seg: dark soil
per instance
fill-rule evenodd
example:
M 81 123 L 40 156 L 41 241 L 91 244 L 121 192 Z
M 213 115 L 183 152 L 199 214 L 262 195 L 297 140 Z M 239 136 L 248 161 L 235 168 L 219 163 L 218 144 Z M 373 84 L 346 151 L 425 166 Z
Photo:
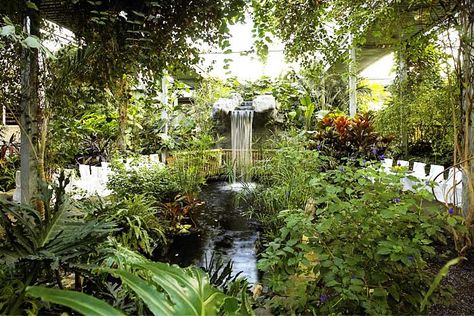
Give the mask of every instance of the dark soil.
M 459 264 L 451 267 L 449 272 L 441 283 L 452 287 L 455 291 L 450 306 L 438 305 L 431 306 L 429 310 L 429 315 L 435 316 L 442 315 L 474 315 L 474 251 L 471 250 L 466 256 L 466 260 Z M 443 264 L 436 264 L 436 268 L 440 269 Z

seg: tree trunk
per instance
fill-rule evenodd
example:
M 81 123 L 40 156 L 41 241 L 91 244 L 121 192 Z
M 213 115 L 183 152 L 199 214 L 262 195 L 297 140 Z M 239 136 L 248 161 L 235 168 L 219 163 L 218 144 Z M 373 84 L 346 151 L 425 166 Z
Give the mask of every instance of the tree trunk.
M 37 147 L 39 134 L 37 116 L 38 116 L 39 100 L 38 92 L 39 86 L 39 53 L 38 49 L 26 48 L 22 48 L 21 73 L 21 99 L 20 103 L 21 109 L 21 117 L 20 121 L 21 125 L 21 203 L 32 204 L 33 200 L 38 192 L 38 154 Z M 38 12 L 34 10 L 30 10 L 23 22 L 25 32 L 32 35 L 39 36 L 40 17 Z
M 466 218 L 467 229 L 471 231 L 471 227 L 474 219 L 474 192 L 473 183 L 474 171 L 473 167 L 474 149 L 473 129 L 474 115 L 473 111 L 474 93 L 474 50 L 473 46 L 474 42 L 474 3 L 470 0 L 464 0 L 461 6 L 460 18 L 461 22 L 460 46 L 461 52 L 461 63 L 460 82 L 462 118 L 462 157 L 464 174 L 463 179 L 463 212 Z M 469 240 L 467 246 L 471 246 L 471 240 Z
M 128 117 L 129 93 L 129 89 L 126 75 L 124 75 L 120 78 L 118 89 L 119 125 L 119 133 L 117 142 L 118 150 L 121 155 L 125 155 L 127 147 L 127 130 Z
M 406 159 L 408 155 L 408 128 L 406 118 L 406 108 L 405 101 L 407 90 L 407 68 L 406 64 L 407 64 L 406 58 L 405 47 L 401 47 L 398 55 L 399 63 L 398 69 L 399 73 L 399 92 L 398 90 L 399 95 L 398 99 L 400 103 L 400 124 L 401 142 L 401 146 L 403 151 L 403 155 Z

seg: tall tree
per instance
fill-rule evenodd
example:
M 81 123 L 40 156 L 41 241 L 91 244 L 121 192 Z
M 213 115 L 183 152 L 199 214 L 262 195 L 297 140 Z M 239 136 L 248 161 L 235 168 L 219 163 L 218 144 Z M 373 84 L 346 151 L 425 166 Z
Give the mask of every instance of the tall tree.
M 39 26 L 43 20 L 48 19 L 70 29 L 76 34 L 80 48 L 95 47 L 101 52 L 89 60 L 92 71 L 84 73 L 82 77 L 94 85 L 109 89 L 114 92 L 121 91 L 118 98 L 122 116 L 126 116 L 128 85 L 123 83 L 123 78 L 129 76 L 145 78 L 159 75 L 163 69 L 187 68 L 199 61 L 199 52 L 203 44 L 229 45 L 228 36 L 228 25 L 243 18 L 245 0 L 198 0 L 194 1 L 108 0 L 97 1 L 77 0 L 56 1 L 28 0 L 10 0 L 0 2 L 0 15 L 19 21 L 33 21 L 35 36 L 39 35 Z M 32 185 L 25 186 L 23 194 L 25 201 L 30 201 L 37 192 L 35 177 L 41 173 L 38 169 L 28 175 L 26 170 L 32 170 L 38 161 L 39 141 L 45 138 L 38 135 L 39 131 L 47 134 L 47 129 L 38 127 L 37 123 L 46 124 L 46 119 L 37 116 L 46 113 L 47 109 L 41 108 L 38 97 L 38 73 L 36 65 L 39 51 L 38 47 L 24 51 L 22 90 L 23 115 L 29 115 L 22 122 L 23 127 L 22 158 L 25 162 L 22 166 L 24 180 Z M 49 99 L 45 104 L 52 106 L 59 106 L 55 99 Z M 57 97 L 62 91 L 54 88 Z M 38 43 L 38 37 L 33 37 L 34 41 Z M 85 74 L 93 74 L 86 79 Z

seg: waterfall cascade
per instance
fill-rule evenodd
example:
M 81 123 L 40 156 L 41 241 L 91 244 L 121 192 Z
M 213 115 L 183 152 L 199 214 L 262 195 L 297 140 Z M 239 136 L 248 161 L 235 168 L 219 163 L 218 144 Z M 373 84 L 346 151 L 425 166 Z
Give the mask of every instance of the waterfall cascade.
M 234 182 L 248 182 L 252 179 L 249 170 L 252 164 L 252 125 L 254 113 L 252 102 L 243 102 L 241 106 L 235 108 L 231 114 L 231 130 L 232 152 L 232 157 Z

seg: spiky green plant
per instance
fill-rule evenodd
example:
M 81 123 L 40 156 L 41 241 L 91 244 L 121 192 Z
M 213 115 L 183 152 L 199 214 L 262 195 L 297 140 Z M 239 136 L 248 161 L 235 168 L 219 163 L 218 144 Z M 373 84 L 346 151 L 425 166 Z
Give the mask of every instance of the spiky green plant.
M 72 264 L 84 261 L 95 251 L 95 246 L 103 242 L 115 228 L 114 222 L 104 223 L 88 218 L 88 213 L 81 209 L 80 203 L 71 199 L 65 192 L 65 187 L 68 183 L 63 174 L 59 177 L 59 186 L 53 190 L 48 188 L 46 184 L 42 185 L 40 200 L 44 203 L 44 218 L 33 206 L 0 201 L 0 225 L 4 230 L 3 237 L 0 241 L 0 263 L 12 270 L 12 283 L 16 279 L 22 282 L 22 286 L 18 287 L 16 292 L 4 305 L 0 313 L 13 314 L 18 314 L 23 302 L 25 288 L 46 276 L 55 275 L 57 284 L 62 287 L 60 273 Z

